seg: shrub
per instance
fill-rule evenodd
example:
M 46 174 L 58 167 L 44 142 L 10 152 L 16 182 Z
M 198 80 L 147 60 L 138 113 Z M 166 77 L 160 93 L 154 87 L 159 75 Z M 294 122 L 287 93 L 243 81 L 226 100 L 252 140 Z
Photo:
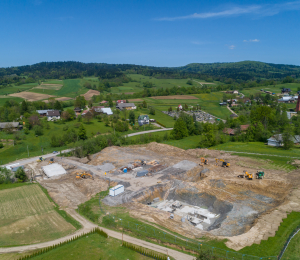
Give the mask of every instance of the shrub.
M 0 143 L 0 149 L 4 147 L 3 143 Z
M 35 135 L 39 135 L 37 136 L 43 135 L 43 130 L 41 126 L 37 125 L 36 124 L 33 128 L 33 129 L 35 133 Z

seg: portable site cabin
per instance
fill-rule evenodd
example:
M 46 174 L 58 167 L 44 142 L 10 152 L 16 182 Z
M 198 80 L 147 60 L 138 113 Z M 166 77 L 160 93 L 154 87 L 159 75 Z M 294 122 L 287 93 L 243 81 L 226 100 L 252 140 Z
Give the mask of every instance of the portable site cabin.
M 124 186 L 122 185 L 118 185 L 114 187 L 109 189 L 109 195 L 112 196 L 116 196 L 124 192 Z

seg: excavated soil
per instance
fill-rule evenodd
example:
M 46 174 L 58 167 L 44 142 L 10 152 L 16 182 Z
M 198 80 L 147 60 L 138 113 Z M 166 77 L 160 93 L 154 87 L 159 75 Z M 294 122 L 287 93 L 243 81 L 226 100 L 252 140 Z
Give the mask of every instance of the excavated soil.
M 60 163 L 67 169 L 68 174 L 54 180 L 40 179 L 41 184 L 48 189 L 49 193 L 61 207 L 75 207 L 100 191 L 108 188 L 108 184 L 124 184 L 125 192 L 115 197 L 107 197 L 102 201 L 109 207 L 124 205 L 132 216 L 161 225 L 171 230 L 193 238 L 199 238 L 204 235 L 216 238 L 228 238 L 227 246 L 236 250 L 255 243 L 274 235 L 283 218 L 291 211 L 300 211 L 300 181 L 299 170 L 287 172 L 283 169 L 269 170 L 273 162 L 235 156 L 224 152 L 205 149 L 196 149 L 186 150 L 163 144 L 152 143 L 145 145 L 139 145 L 127 147 L 109 147 L 94 155 L 82 160 L 62 159 Z M 179 201 L 192 206 L 204 208 L 218 216 L 206 230 L 197 229 L 188 221 L 182 222 L 181 217 L 175 214 L 174 219 L 170 219 L 170 213 L 148 205 L 146 205 L 158 197 L 160 201 Z M 139 170 L 145 170 L 149 173 L 143 177 L 137 177 L 137 171 L 133 170 L 124 173 L 123 169 L 135 163 L 140 163 L 142 159 L 147 162 L 157 161 L 160 165 L 140 165 Z M 254 174 L 258 171 L 265 171 L 265 178 L 261 180 L 256 179 L 250 180 L 236 177 L 242 174 L 244 170 Z M 79 169 L 89 170 L 94 175 L 95 179 L 76 180 L 75 173 Z M 230 162 L 230 167 L 224 168 L 216 164 L 215 157 Z M 208 160 L 208 165 L 199 165 L 201 156 Z M 37 165 L 31 165 L 31 169 L 37 169 Z

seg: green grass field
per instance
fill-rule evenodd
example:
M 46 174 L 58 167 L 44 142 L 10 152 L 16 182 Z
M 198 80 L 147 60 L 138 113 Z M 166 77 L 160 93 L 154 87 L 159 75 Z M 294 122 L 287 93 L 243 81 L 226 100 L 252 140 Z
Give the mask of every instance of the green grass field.
M 129 74 L 127 75 L 138 82 L 132 82 L 126 83 L 122 86 L 112 88 L 111 91 L 113 93 L 122 93 L 135 92 L 139 92 L 143 91 L 143 82 L 149 81 L 155 84 L 155 88 L 171 88 L 175 86 L 185 87 L 188 88 L 192 86 L 187 84 L 186 83 L 188 79 L 157 79 L 153 77 L 146 76 L 139 74 Z M 200 84 L 194 81 L 193 80 L 193 85 L 197 86 L 195 87 L 201 86 Z M 206 82 L 203 80 L 196 80 L 200 82 Z M 212 85 L 216 86 L 216 82 Z
M 0 106 L 3 106 L 7 100 L 8 101 L 13 100 L 19 103 L 22 102 L 23 99 L 18 97 L 9 97 L 1 98 L 0 96 Z
M 53 204 L 42 190 L 39 185 L 33 184 L 6 189 L 0 189 L 0 246 L 11 246 L 44 242 L 58 238 L 74 232 L 76 228 L 65 220 L 55 209 Z
M 222 119 L 226 119 L 227 117 L 231 115 L 231 113 L 226 107 L 218 105 L 221 101 L 223 96 L 223 93 L 221 92 L 213 92 L 209 94 L 198 94 L 192 95 L 199 98 L 199 106 L 201 106 L 201 109 L 206 112 L 211 114 Z
M 261 90 L 262 89 L 268 91 L 270 91 L 277 94 L 281 93 L 281 87 L 290 88 L 293 94 L 297 94 L 298 88 L 300 87 L 300 83 L 286 83 L 284 84 L 273 85 L 265 86 L 261 86 L 253 88 L 246 88 L 241 91 L 244 95 L 253 95 L 256 93 L 260 93 L 265 95 L 265 93 L 259 90 Z
M 97 234 L 92 234 L 85 237 L 79 239 L 66 245 L 61 246 L 48 252 L 38 256 L 31 258 L 32 259 L 37 260 L 41 259 L 46 260 L 60 259 L 69 260 L 83 260 L 81 259 L 97 260 L 101 259 L 106 260 L 140 260 L 153 259 L 142 255 L 130 249 L 121 246 L 122 242 L 119 240 L 112 238 L 105 238 Z M 28 255 L 27 251 L 26 253 L 20 253 L 0 254 L 0 260 L 16 260 L 23 256 Z
M 55 95 L 58 96 L 70 97 L 74 98 L 79 95 L 87 92 L 87 89 L 82 86 L 79 79 L 66 79 L 68 80 L 63 80 L 63 87 L 59 90 L 57 91 Z
M 29 84 L 25 84 L 18 86 L 7 87 L 3 88 L 0 89 L 0 95 L 6 95 L 28 90 L 38 85 L 37 83 L 31 83 Z
M 280 259 L 285 260 L 298 260 L 300 255 L 300 232 L 298 232 L 292 239 L 289 244 L 285 252 L 284 253 L 283 257 Z
M 163 143 L 177 147 L 183 149 L 192 149 L 199 148 L 199 142 L 200 136 L 190 136 L 180 140 L 172 140 L 163 142 Z

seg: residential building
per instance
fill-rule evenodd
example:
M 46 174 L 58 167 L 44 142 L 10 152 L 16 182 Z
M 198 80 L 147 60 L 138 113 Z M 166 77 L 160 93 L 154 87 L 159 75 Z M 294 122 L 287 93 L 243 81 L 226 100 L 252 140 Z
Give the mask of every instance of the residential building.
M 277 101 L 280 103 L 294 103 L 295 102 L 295 98 L 292 96 L 283 96 L 282 98 Z
M 236 129 L 226 128 L 224 128 L 223 131 L 224 134 L 231 135 L 231 136 L 235 135 Z
M 140 115 L 138 118 L 138 124 L 141 126 L 147 124 L 149 124 L 149 120 L 150 120 L 148 115 Z
M 283 141 L 282 134 L 277 134 L 271 137 L 266 141 L 268 141 L 268 145 L 271 146 L 277 146 L 275 147 L 283 146 Z M 296 135 L 292 137 L 291 140 L 295 144 L 299 144 L 300 142 L 300 135 Z
M 47 116 L 47 112 L 49 111 L 53 111 L 53 109 L 49 109 L 47 110 L 36 110 L 37 113 L 42 117 Z
M 126 103 L 126 100 L 117 100 L 117 103 Z
M 74 107 L 74 111 L 76 115 L 76 116 L 80 115 L 81 111 L 81 108 L 77 107 L 75 109 Z
M 61 119 L 60 118 L 60 112 L 57 110 L 53 110 L 51 111 L 47 111 L 47 115 L 45 116 L 47 116 L 47 120 L 49 121 L 53 121 Z
M 283 88 L 281 92 L 282 94 L 287 93 L 289 94 L 291 91 L 291 89 L 289 88 Z
M 116 105 L 116 109 L 117 108 L 121 110 L 126 110 L 124 109 L 128 110 L 132 110 L 136 109 L 136 107 L 134 103 L 119 103 Z

